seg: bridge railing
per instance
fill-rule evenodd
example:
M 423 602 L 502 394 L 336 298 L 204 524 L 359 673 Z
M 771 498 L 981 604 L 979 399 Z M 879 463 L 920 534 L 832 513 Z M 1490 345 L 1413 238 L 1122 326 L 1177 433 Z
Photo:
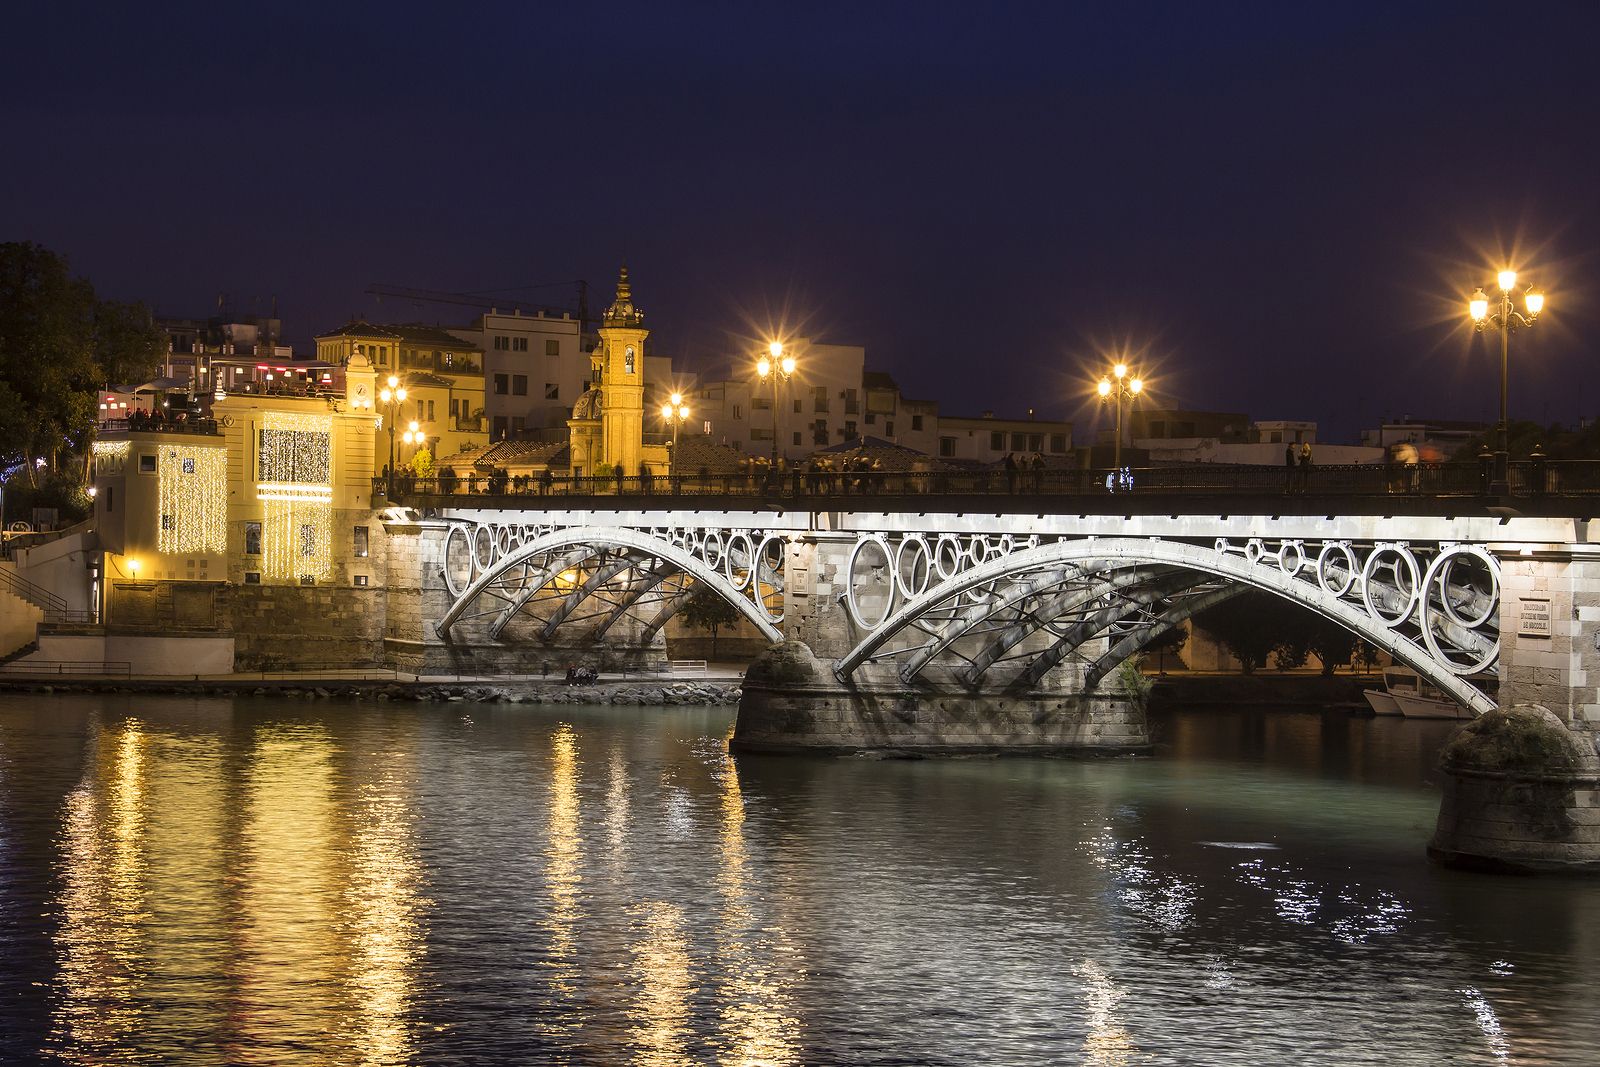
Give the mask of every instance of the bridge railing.
M 1142 495 L 1311 494 L 1321 496 L 1483 496 L 1489 494 L 1489 471 L 1476 463 L 1281 466 L 1196 464 L 1110 470 L 1056 469 L 985 469 L 927 472 L 759 470 L 741 473 L 606 477 L 476 474 L 459 477 L 419 478 L 397 475 L 394 496 L 399 500 L 417 497 L 587 497 L 611 495 L 657 497 L 777 496 L 787 498 L 861 496 L 1085 496 L 1130 493 Z M 1511 496 L 1600 495 L 1600 460 L 1511 463 L 1509 483 Z M 387 481 L 374 479 L 374 493 L 383 495 Z

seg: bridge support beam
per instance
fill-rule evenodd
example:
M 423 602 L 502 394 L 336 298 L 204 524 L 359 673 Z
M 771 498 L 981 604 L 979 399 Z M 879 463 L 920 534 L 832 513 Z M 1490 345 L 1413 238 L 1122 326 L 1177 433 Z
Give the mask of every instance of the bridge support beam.
M 1045 688 L 1009 693 L 971 689 L 952 680 L 926 680 L 914 686 L 903 683 L 892 669 L 862 668 L 846 685 L 834 676 L 831 663 L 819 659 L 804 642 L 789 640 L 766 651 L 747 671 L 731 748 L 737 752 L 871 753 L 887 756 L 973 755 L 1120 755 L 1147 751 L 1149 743 L 1142 701 L 1107 685 L 1095 694 Z

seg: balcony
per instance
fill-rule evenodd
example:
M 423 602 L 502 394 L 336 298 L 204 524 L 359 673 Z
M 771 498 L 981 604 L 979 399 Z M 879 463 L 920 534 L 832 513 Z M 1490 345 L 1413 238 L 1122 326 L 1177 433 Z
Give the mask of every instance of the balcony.
M 102 438 L 131 432 L 146 433 L 221 436 L 216 419 L 185 415 L 144 415 L 140 413 L 125 419 L 113 419 L 101 420 L 97 425 L 97 433 Z

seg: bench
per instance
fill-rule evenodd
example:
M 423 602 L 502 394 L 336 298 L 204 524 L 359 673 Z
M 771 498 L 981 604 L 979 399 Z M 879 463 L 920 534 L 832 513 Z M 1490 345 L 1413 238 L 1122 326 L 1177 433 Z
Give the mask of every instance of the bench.
M 708 662 L 704 660 L 673 660 L 668 663 L 668 672 L 672 675 L 694 675 L 705 676 Z

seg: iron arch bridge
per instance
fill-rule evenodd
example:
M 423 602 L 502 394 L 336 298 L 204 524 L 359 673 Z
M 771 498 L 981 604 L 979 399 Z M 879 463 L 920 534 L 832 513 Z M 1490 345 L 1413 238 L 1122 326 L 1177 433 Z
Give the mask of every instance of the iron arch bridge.
M 1500 564 L 1481 544 L 1457 542 L 1068 536 L 899 533 L 816 534 L 817 550 L 835 553 L 837 609 L 854 645 L 835 663 L 835 674 L 847 685 L 862 672 L 892 671 L 905 685 L 937 677 L 975 688 L 1036 686 L 1057 666 L 1074 663 L 1091 689 L 1122 663 L 1200 611 L 1253 587 L 1277 595 L 1330 619 L 1392 656 L 1476 714 L 1496 706 L 1476 680 L 1494 668 L 1499 654 Z M 599 638 L 630 613 L 642 622 L 645 639 L 653 637 L 700 583 L 716 591 L 771 642 L 782 640 L 785 561 L 794 532 L 776 528 L 539 526 L 453 521 L 446 539 L 444 581 L 454 601 L 437 625 L 440 635 L 473 621 L 495 640 L 518 613 L 532 611 L 547 639 L 561 626 L 586 625 Z
M 697 585 L 713 589 L 773 644 L 783 640 L 784 552 L 789 542 L 786 532 L 756 529 L 712 530 L 668 527 L 634 528 L 450 522 L 444 545 L 443 581 L 453 601 L 435 628 L 446 639 L 459 624 L 479 623 L 490 640 L 498 640 L 513 619 L 524 613 L 542 620 L 540 635 L 547 640 L 562 626 L 588 626 L 591 639 L 599 640 L 629 615 L 642 620 L 646 643 L 684 606 Z

